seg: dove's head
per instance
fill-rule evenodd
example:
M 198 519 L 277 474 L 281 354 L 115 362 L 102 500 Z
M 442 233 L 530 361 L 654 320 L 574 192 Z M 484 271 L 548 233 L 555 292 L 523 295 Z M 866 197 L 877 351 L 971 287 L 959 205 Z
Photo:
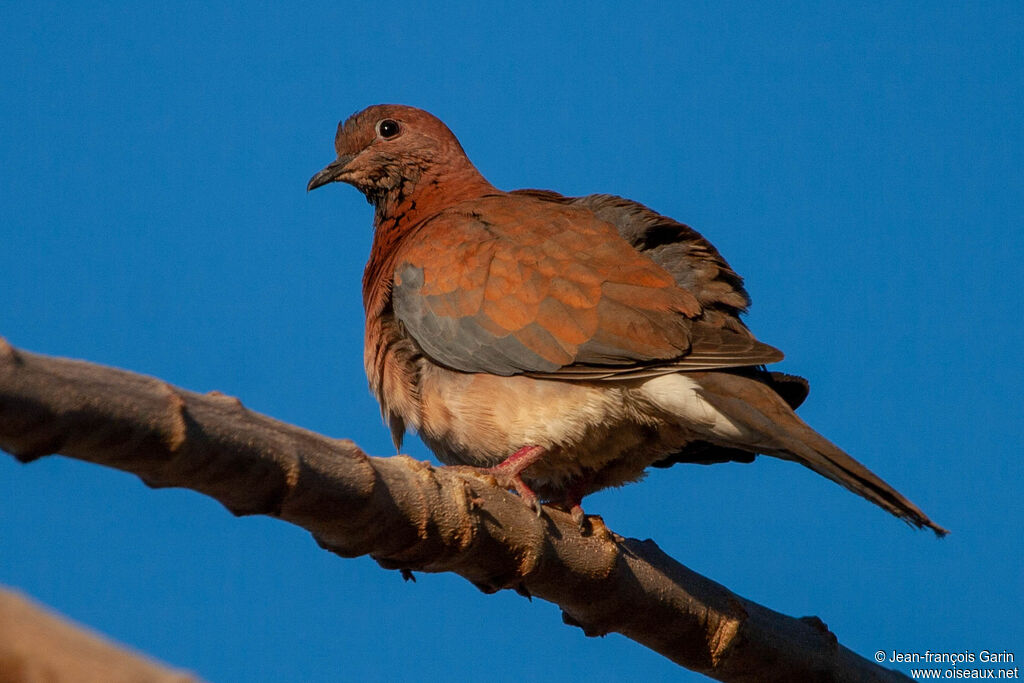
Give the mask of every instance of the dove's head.
M 469 161 L 457 139 L 444 123 L 426 111 L 403 105 L 373 105 L 351 116 L 339 125 L 335 140 L 337 159 L 312 177 L 307 186 L 308 191 L 335 181 L 348 183 L 360 190 L 379 211 L 402 204 L 402 199 L 425 200 L 445 196 L 449 199 L 464 198 L 467 189 L 479 195 L 482 187 L 493 189 Z

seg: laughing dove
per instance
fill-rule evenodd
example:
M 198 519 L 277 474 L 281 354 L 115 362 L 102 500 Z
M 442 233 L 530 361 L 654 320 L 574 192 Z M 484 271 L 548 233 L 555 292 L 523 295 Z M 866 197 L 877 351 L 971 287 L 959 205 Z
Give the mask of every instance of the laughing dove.
M 757 453 L 802 463 L 913 525 L 946 533 L 909 500 L 802 421 L 793 411 L 808 393 L 803 379 L 764 370 L 763 365 L 781 360 L 783 353 L 757 340 L 739 318 L 750 302 L 740 277 L 700 234 L 635 202 L 608 195 L 569 197 L 543 190 L 500 191 L 476 170 L 449 129 L 430 113 L 406 106 L 377 104 L 340 123 L 335 142 L 337 159 L 311 178 L 308 190 L 339 180 L 357 187 L 375 208 L 374 241 L 362 282 L 366 317 L 364 361 L 369 381 L 398 447 L 407 428 L 414 429 L 444 464 L 484 468 L 539 510 L 538 498 L 563 503 L 581 521 L 580 501 L 587 493 L 640 479 L 648 467 L 683 462 L 751 461 Z

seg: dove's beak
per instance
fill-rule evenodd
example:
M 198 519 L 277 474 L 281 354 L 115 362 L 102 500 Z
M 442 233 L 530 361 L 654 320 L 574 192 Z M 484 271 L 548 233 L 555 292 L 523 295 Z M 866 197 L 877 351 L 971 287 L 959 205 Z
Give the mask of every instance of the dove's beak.
M 307 192 L 332 182 L 339 180 L 339 176 L 344 172 L 346 166 L 354 157 L 354 155 L 343 155 L 333 162 L 329 164 L 310 179 L 307 186 Z

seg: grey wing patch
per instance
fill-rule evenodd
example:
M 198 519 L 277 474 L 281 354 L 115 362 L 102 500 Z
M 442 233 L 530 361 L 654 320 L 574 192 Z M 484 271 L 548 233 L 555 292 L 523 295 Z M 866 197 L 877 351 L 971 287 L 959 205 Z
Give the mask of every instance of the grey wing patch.
M 396 270 L 392 295 L 392 303 L 396 318 L 428 358 L 438 364 L 469 373 L 487 373 L 506 376 L 528 372 L 553 372 L 561 366 L 542 357 L 525 346 L 513 334 L 497 335 L 483 326 L 477 316 L 455 316 L 438 313 L 431 305 L 431 299 L 442 299 L 444 295 L 426 296 L 422 294 L 424 275 L 422 268 L 408 264 L 401 264 Z M 538 328 L 537 333 L 547 334 Z

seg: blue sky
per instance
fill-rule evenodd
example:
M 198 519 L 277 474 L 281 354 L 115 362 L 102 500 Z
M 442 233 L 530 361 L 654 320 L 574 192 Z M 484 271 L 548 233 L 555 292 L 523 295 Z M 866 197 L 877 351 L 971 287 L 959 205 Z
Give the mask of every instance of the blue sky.
M 449 4 L 444 10 L 399 1 L 298 9 L 289 4 L 242 3 L 206 9 L 132 3 L 85 8 L 6 2 L 0 10 L 0 334 L 27 350 L 86 359 L 149 374 L 193 390 L 233 393 L 251 408 L 329 435 L 349 437 L 376 456 L 394 452 L 363 377 L 359 280 L 371 237 L 371 209 L 354 189 L 336 185 L 306 196 L 305 181 L 332 158 L 336 121 L 374 102 L 399 102 L 427 108 L 449 124 L 481 171 L 500 188 L 541 187 L 572 194 L 610 192 L 635 199 L 703 231 L 746 279 L 755 304 L 747 320 L 758 336 L 788 354 L 778 368 L 807 376 L 813 389 L 800 415 L 907 495 L 953 534 L 938 542 L 798 465 L 762 458 L 756 464 L 659 469 L 641 484 L 594 495 L 585 506 L 621 534 L 656 540 L 671 556 L 751 599 L 790 615 L 819 615 L 844 643 L 867 657 L 877 650 L 1009 650 L 1024 658 L 1021 363 L 1024 194 L 1024 5 L 1009 2 L 848 4 L 654 3 L 625 10 L 612 3 Z M 346 560 L 325 553 L 299 528 L 266 518 L 235 519 L 216 503 L 190 491 L 149 490 L 133 476 L 56 457 L 24 466 L 0 456 L 0 580 L 135 648 L 215 681 L 449 680 L 704 680 L 619 635 L 593 640 L 562 624 L 556 607 L 507 592 L 487 597 L 456 575 L 422 575 L 414 585 L 365 558 Z M 425 460 L 428 451 L 410 438 L 409 453 Z

